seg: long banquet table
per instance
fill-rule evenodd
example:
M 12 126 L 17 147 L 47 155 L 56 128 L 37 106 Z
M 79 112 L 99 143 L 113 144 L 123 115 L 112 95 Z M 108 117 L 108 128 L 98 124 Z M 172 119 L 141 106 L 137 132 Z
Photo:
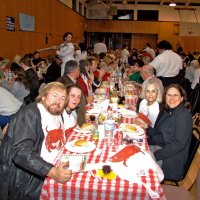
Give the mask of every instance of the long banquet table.
M 62 184 L 55 181 L 51 178 L 46 178 L 42 188 L 40 200 L 44 200 L 79 199 L 95 199 L 93 200 L 100 199 L 106 200 L 109 199 L 129 200 L 138 199 L 145 200 L 152 199 L 148 193 L 146 189 L 142 184 L 132 183 L 126 180 L 121 179 L 117 176 L 114 180 L 103 179 L 101 180 L 97 177 L 92 176 L 90 172 L 82 172 L 78 173 L 74 173 L 70 181 L 66 183 Z M 93 163 L 106 162 L 113 150 L 113 147 L 105 147 L 104 140 L 95 140 L 96 149 L 103 149 L 99 155 L 95 150 L 87 154 L 87 163 Z M 153 170 L 149 169 L 145 176 L 139 176 L 140 180 L 148 185 L 151 189 L 159 194 L 159 198 L 154 198 L 157 199 L 165 200 L 165 196 L 157 175 Z M 77 139 L 83 138 L 92 141 L 92 134 L 84 134 L 73 132 L 67 137 L 67 142 Z M 141 148 L 148 150 L 148 145 L 145 139 L 141 146 Z M 70 152 L 63 147 L 61 154 L 73 154 Z M 59 157 L 58 155 L 58 160 L 56 161 L 58 163 Z

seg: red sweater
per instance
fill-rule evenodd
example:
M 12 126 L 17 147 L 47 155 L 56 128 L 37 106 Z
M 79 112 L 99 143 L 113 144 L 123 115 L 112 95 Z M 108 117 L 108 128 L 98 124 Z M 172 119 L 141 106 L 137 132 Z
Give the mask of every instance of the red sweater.
M 81 88 L 84 95 L 86 98 L 88 95 L 88 90 L 86 85 L 82 77 L 81 76 L 80 74 L 79 76 L 76 83 L 77 83 L 77 85 Z
M 103 77 L 102 81 L 107 81 L 107 78 L 110 77 L 110 73 L 107 73 L 107 71 Z M 99 77 L 99 73 L 100 72 L 96 71 L 95 70 L 94 75 L 97 79 Z

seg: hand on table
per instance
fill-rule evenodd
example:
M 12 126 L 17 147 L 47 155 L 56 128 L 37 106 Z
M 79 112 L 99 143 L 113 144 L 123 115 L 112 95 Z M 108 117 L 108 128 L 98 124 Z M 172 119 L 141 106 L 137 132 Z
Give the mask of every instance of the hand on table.
M 87 103 L 93 103 L 94 101 L 94 97 L 92 96 L 88 96 L 86 97 Z
M 52 178 L 56 181 L 60 183 L 64 183 L 69 181 L 70 180 L 72 175 L 72 171 L 67 169 L 69 165 L 69 163 L 61 163 L 60 165 L 56 167 L 54 166 L 47 175 L 48 176 Z

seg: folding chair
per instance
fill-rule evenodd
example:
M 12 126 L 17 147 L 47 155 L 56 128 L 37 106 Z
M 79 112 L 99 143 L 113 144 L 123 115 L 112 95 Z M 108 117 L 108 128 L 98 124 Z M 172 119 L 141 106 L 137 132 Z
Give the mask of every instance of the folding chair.
M 189 191 L 188 191 L 183 188 L 177 187 L 179 186 L 166 185 L 162 184 L 162 186 L 165 196 L 167 200 L 172 200 L 176 199 L 177 200 L 192 200 L 192 197 Z

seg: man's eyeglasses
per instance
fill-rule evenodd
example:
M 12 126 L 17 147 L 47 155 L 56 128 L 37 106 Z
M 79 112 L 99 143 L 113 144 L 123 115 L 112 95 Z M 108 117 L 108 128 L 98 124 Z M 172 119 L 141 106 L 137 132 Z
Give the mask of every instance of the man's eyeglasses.
M 180 96 L 179 94 L 167 94 L 166 96 L 169 98 L 176 98 Z

